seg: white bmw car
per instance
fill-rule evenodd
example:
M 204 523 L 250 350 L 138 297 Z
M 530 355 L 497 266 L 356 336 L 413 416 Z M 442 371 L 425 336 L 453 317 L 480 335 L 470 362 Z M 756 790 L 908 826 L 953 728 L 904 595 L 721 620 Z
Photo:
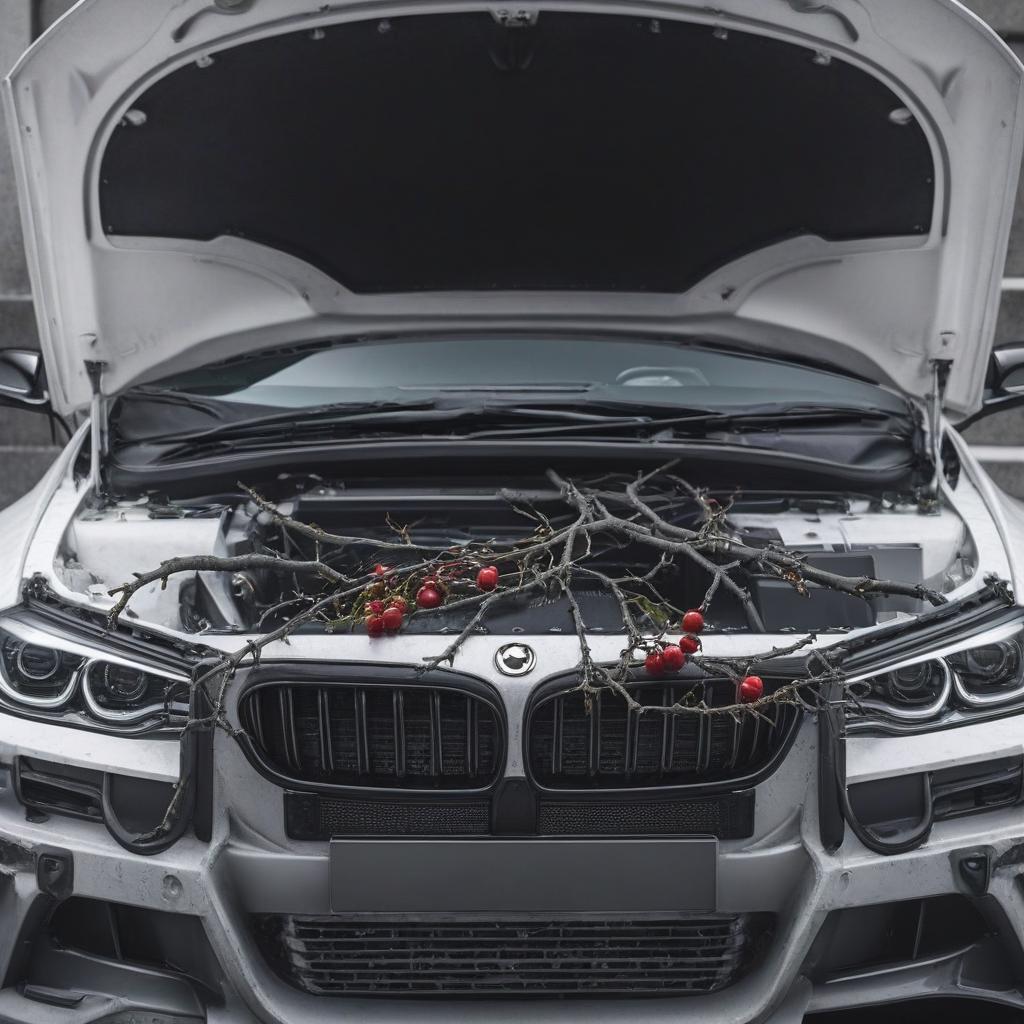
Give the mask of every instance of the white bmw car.
M 42 353 L 0 352 L 0 397 L 66 423 L 69 443 L 38 487 L 0 515 L 0 1021 L 27 1024 L 608 1021 L 796 1024 L 806 1015 L 932 997 L 1024 1010 L 1024 509 L 996 489 L 955 428 L 1024 395 L 1024 348 L 992 348 L 1024 134 L 1022 67 L 995 35 L 955 0 L 559 0 L 510 6 L 461 0 L 82 0 L 26 53 L 5 86 Z M 597 518 L 614 523 L 621 542 L 566 551 L 561 570 L 508 563 Z M 330 621 L 305 569 L 314 564 L 319 587 L 380 577 Z M 374 558 L 401 545 L 436 551 L 429 573 Z M 712 543 L 740 555 L 718 576 L 696 557 Z M 463 580 L 450 553 L 499 552 Z M 197 685 L 230 659 L 223 687 Z M 608 508 L 645 485 L 633 512 Z M 563 588 L 529 590 L 546 572 Z

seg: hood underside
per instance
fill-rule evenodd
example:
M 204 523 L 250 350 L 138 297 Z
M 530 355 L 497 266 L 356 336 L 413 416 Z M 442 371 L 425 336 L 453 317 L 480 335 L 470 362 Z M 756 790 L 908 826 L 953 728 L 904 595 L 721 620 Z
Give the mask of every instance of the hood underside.
M 238 2 L 84 0 L 25 56 L 7 82 L 29 255 L 54 403 L 62 411 L 84 407 L 92 392 L 87 364 L 103 363 L 103 393 L 257 349 L 342 334 L 481 326 L 673 331 L 830 364 L 923 397 L 931 389 L 933 359 L 952 360 L 945 400 L 954 414 L 978 404 L 992 340 L 1021 147 L 1021 67 L 984 25 L 951 0 L 838 0 L 818 3 L 730 0 L 713 16 L 686 3 L 551 3 L 512 14 L 469 3 L 375 6 L 344 2 L 309 9 L 292 0 Z

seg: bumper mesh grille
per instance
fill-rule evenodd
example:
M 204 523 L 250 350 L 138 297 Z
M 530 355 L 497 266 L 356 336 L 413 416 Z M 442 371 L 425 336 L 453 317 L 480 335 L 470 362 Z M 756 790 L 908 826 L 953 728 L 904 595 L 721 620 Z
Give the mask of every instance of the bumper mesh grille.
M 723 839 L 745 838 L 753 834 L 754 792 L 747 791 L 705 799 L 651 800 L 572 799 L 540 800 L 538 810 L 538 833 L 544 835 L 708 835 Z
M 353 799 L 316 794 L 288 792 L 285 796 L 285 817 L 287 833 L 292 838 L 304 840 L 325 840 L 336 836 L 388 835 L 413 836 L 463 836 L 484 835 L 490 833 L 490 804 L 488 800 L 418 799 L 407 797 L 397 800 Z
M 739 978 L 766 934 L 770 921 L 762 916 L 717 916 L 642 920 L 510 921 L 366 923 L 328 918 L 277 916 L 258 919 L 265 951 L 286 979 L 310 995 L 446 996 L 591 995 L 600 994 L 663 995 L 706 994 L 728 986 Z

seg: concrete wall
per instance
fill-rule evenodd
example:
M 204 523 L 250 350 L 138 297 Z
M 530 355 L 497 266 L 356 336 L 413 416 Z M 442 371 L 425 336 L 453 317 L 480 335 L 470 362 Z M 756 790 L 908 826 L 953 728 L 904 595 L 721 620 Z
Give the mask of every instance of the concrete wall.
M 24 257 L 5 125 L 0 117 L 0 347 L 37 347 L 37 338 Z M 0 508 L 37 481 L 54 455 L 49 427 L 42 416 L 0 408 Z M 32 38 L 73 5 L 73 0 L 0 0 L 0 73 L 5 73 Z M 1008 39 L 1024 59 L 1024 0 L 966 0 L 966 4 Z M 974 443 L 1010 445 L 1024 445 L 1024 410 L 994 417 L 967 432 Z M 1024 340 L 1024 292 L 1006 297 L 999 327 L 1000 340 Z M 1008 274 L 1024 276 L 1024 187 L 1022 183 L 1007 270 Z M 1024 465 L 990 465 L 991 472 L 1006 489 L 1024 498 Z M 129 4 L 148 0 L 123 0 Z
M 17 204 L 5 125 L 0 117 L 0 346 L 36 348 L 36 330 L 24 257 Z M 44 470 L 52 457 L 49 427 L 44 418 L 37 415 L 0 409 L 0 506 L 31 486 Z M 5 72 L 32 38 L 35 13 L 29 0 L 0 0 L 0 68 Z

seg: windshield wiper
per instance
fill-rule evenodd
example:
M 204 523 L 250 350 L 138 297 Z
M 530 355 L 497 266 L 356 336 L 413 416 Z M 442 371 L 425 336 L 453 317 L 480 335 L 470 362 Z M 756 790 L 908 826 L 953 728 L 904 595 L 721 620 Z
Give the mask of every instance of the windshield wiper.
M 892 418 L 890 414 L 874 410 L 850 409 L 821 409 L 814 411 L 799 410 L 759 414 L 705 413 L 694 412 L 686 415 L 664 416 L 644 416 L 637 418 L 618 418 L 610 416 L 589 423 L 567 424 L 548 424 L 536 427 L 505 427 L 472 431 L 461 436 L 467 439 L 489 439 L 520 436 L 549 436 L 582 433 L 593 433 L 601 429 L 621 430 L 628 428 L 643 431 L 644 436 L 668 433 L 672 435 L 704 436 L 713 431 L 746 431 L 769 430 L 780 426 L 813 425 L 834 425 L 857 421 L 884 421 Z
M 219 423 L 215 426 L 189 431 L 179 431 L 148 435 L 132 439 L 150 443 L 173 442 L 199 442 L 238 435 L 246 436 L 267 428 L 288 428 L 306 422 L 312 424 L 357 421 L 363 417 L 389 416 L 393 411 L 408 412 L 417 416 L 436 407 L 433 401 L 424 399 L 410 402 L 379 401 L 358 403 L 332 403 L 298 409 L 292 409 Z M 191 396 L 187 402 L 179 395 L 180 404 L 192 405 Z M 226 412 L 225 404 L 220 402 L 219 412 Z M 154 396 L 162 400 L 164 395 Z
M 372 431 L 411 427 L 422 428 L 419 435 L 438 436 L 437 428 L 455 426 L 461 422 L 474 423 L 490 419 L 500 422 L 523 419 L 544 424 L 528 430 L 539 433 L 575 427 L 580 429 L 642 427 L 654 423 L 651 417 L 640 413 L 627 417 L 565 409 L 549 409 L 496 405 L 447 408 L 438 408 L 432 403 L 394 404 L 376 406 L 363 411 L 339 413 L 335 410 L 319 409 L 312 416 L 291 414 L 255 418 L 193 432 L 176 433 L 144 438 L 146 443 L 165 442 L 188 447 L 236 442 L 251 444 L 266 439 L 278 444 L 320 433 L 337 439 L 340 428 Z M 445 430 L 439 436 L 470 437 L 474 431 L 451 433 Z
M 657 407 L 655 411 L 637 411 L 633 404 L 617 403 L 594 403 L 598 409 L 630 410 L 630 415 L 555 406 L 489 405 L 437 407 L 435 403 L 384 404 L 362 411 L 339 414 L 336 409 L 319 408 L 314 416 L 288 414 L 247 420 L 186 435 L 169 436 L 165 439 L 174 445 L 164 458 L 217 454 L 224 451 L 280 449 L 298 442 L 327 441 L 339 444 L 358 441 L 401 442 L 432 440 L 469 441 L 519 438 L 541 439 L 583 435 L 621 439 L 624 433 L 644 441 L 663 434 L 666 440 L 676 436 L 703 437 L 712 432 L 773 430 L 798 425 L 827 425 L 892 419 L 891 414 L 872 409 L 793 406 L 744 412 L 713 412 L 705 410 Z M 493 420 L 493 425 L 471 427 L 481 421 Z M 520 421 L 535 421 L 535 426 L 517 425 Z M 457 429 L 464 423 L 471 429 Z

